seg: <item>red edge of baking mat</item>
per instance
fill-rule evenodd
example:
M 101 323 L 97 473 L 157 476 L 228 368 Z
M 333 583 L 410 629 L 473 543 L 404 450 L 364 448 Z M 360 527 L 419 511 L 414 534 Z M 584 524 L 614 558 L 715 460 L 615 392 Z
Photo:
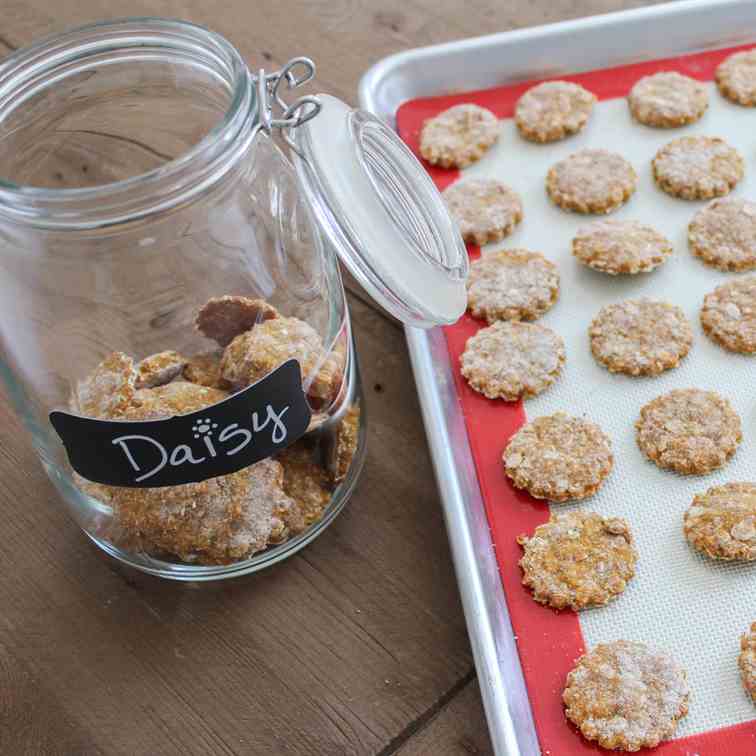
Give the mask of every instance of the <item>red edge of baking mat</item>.
M 513 488 L 503 473 L 501 453 L 509 438 L 526 421 L 522 402 L 513 404 L 490 400 L 471 390 L 459 372 L 459 359 L 467 339 L 484 325 L 467 314 L 454 325 L 444 329 L 456 387 L 465 419 L 471 448 L 482 493 L 540 743 L 544 754 L 559 756 L 602 753 L 606 751 L 584 740 L 565 718 L 561 698 L 565 677 L 585 648 L 578 615 L 571 612 L 557 613 L 534 602 L 522 584 L 518 561 L 522 553 L 515 539 L 520 533 L 531 533 L 536 526 L 548 520 L 548 506 Z M 624 97 L 639 77 L 663 70 L 675 70 L 703 81 L 712 81 L 716 67 L 726 56 L 748 46 L 720 50 L 561 77 L 581 84 L 603 99 Z M 397 112 L 398 133 L 418 156 L 419 131 L 424 120 L 455 104 L 471 102 L 487 108 L 501 118 L 512 118 L 517 100 L 535 81 L 486 90 L 419 99 L 404 103 Z M 653 751 L 660 756 L 743 756 L 756 753 L 756 720 L 666 742 Z M 460 176 L 458 171 L 425 166 L 441 191 Z M 733 665 L 736 661 L 739 639 L 733 639 Z M 468 246 L 471 259 L 479 256 L 479 248 Z

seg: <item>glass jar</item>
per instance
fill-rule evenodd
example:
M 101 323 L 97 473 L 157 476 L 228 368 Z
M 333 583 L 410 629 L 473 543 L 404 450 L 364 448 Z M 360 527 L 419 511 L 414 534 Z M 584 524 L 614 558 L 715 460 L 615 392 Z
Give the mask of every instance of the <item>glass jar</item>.
M 423 327 L 455 320 L 463 312 L 466 251 L 433 185 L 408 150 L 383 123 L 326 95 L 303 97 L 288 105 L 284 97 L 313 76 L 311 61 L 296 58 L 280 72 L 251 71 L 228 41 L 202 28 L 178 21 L 135 19 L 90 26 L 55 36 L 10 56 L 0 67 L 0 342 L 3 380 L 65 505 L 91 539 L 111 555 L 139 569 L 173 579 L 205 580 L 250 572 L 291 555 L 321 532 L 341 510 L 356 483 L 365 455 L 365 411 L 338 257 L 377 301 L 407 323 Z

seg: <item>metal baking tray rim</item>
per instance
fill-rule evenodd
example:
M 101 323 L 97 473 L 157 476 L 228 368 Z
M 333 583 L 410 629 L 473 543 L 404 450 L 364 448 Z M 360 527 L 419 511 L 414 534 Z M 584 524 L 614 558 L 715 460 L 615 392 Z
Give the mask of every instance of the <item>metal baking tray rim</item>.
M 601 67 L 620 66 L 660 56 L 659 49 L 664 48 L 664 57 L 719 47 L 733 46 L 750 39 L 743 22 L 744 15 L 753 15 L 748 0 L 678 0 L 653 6 L 592 16 L 502 32 L 403 51 L 383 58 L 366 71 L 359 84 L 359 99 L 361 106 L 382 117 L 394 127 L 396 110 L 405 101 L 421 97 L 484 89 L 537 78 L 548 78 L 564 73 L 579 73 Z M 551 47 L 537 65 L 521 68 L 516 75 L 502 76 L 502 57 L 496 67 L 486 63 L 504 47 L 508 49 L 514 66 L 519 62 L 518 52 L 531 46 L 536 40 L 545 48 Z M 618 44 L 614 34 L 621 28 L 643 41 L 624 56 L 619 50 L 628 43 Z M 692 43 L 686 24 L 695 18 L 699 37 Z M 595 52 L 612 59 L 610 63 L 595 60 Z M 581 44 L 582 39 L 589 39 L 596 48 L 590 49 Z M 443 71 L 443 88 L 439 87 L 439 70 Z M 573 41 L 568 48 L 563 47 L 565 39 Z M 685 23 L 669 24 L 672 18 Z
M 682 0 L 678 2 L 516 30 L 400 52 L 378 62 L 363 75 L 359 87 L 359 104 L 396 127 L 395 114 L 402 103 L 419 97 L 490 88 L 514 82 L 629 64 L 646 59 L 667 57 L 753 41 L 756 31 L 756 4 L 748 0 Z M 426 331 L 406 326 L 405 331 L 448 533 L 449 541 L 493 748 L 498 756 L 530 756 L 541 752 L 538 740 L 464 420 L 455 388 L 445 337 L 441 328 Z M 549 51 L 541 60 L 531 52 L 536 44 Z M 501 77 L 502 64 L 509 57 L 513 62 L 506 77 Z M 526 48 L 535 61 L 524 64 Z

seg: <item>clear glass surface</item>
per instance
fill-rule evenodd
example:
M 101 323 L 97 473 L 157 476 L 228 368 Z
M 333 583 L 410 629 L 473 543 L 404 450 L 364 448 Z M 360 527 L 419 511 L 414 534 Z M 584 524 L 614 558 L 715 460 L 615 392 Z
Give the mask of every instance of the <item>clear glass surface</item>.
M 420 163 L 394 132 L 375 117 L 363 111 L 354 111 L 338 99 L 320 94 L 321 111 L 318 116 L 296 130 L 294 137 L 300 157 L 295 157 L 295 165 L 324 235 L 337 246 L 340 259 L 372 297 L 402 322 L 424 328 L 455 322 L 464 312 L 467 302 L 465 283 L 468 270 L 468 256 L 457 226 L 452 220 L 442 197 Z
M 256 129 L 256 103 L 248 69 L 232 46 L 207 30 L 179 22 L 139 19 L 92 26 L 47 39 L 10 57 L 0 68 L 0 341 L 2 377 L 66 506 L 91 538 L 109 553 L 143 570 L 175 579 L 211 579 L 252 571 L 287 556 L 317 535 L 344 505 L 364 457 L 364 412 L 346 305 L 335 255 L 330 243 L 317 232 L 290 161 L 271 137 Z M 220 361 L 226 352 L 194 327 L 197 312 L 207 301 L 229 295 L 265 301 L 290 323 L 305 323 L 320 355 L 304 369 L 303 387 L 314 412 L 311 430 L 299 444 L 304 459 L 323 473 L 319 496 L 328 502 L 307 526 L 288 527 L 263 549 L 218 556 L 222 549 L 171 541 L 170 526 L 192 530 L 191 515 L 171 510 L 170 521 L 154 526 L 162 511 L 148 499 L 139 505 L 150 514 L 143 523 L 125 515 L 125 497 L 76 478 L 48 418 L 50 410 L 81 410 L 81 386 L 112 352 L 124 353 L 136 362 L 170 349 L 187 358 L 211 352 Z M 326 365 L 339 366 L 326 394 L 313 391 Z M 182 497 L 194 507 L 210 509 L 215 502 Z M 240 388 L 226 383 L 212 387 L 227 393 Z M 345 467 L 343 438 L 351 438 Z M 185 367 L 173 380 L 188 381 Z M 287 467 L 283 462 L 283 486 L 287 491 Z M 337 451 L 342 465 L 335 473 Z

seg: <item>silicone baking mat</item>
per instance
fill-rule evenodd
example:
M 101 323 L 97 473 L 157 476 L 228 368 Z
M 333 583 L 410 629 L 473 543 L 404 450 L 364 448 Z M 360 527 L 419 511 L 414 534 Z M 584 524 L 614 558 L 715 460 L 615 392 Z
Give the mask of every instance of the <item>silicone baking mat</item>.
M 676 738 L 655 750 L 665 756 L 756 754 L 756 710 L 742 688 L 736 665 L 740 636 L 756 618 L 756 565 L 718 563 L 697 555 L 682 536 L 682 515 L 695 493 L 729 480 L 756 480 L 756 425 L 755 358 L 731 354 L 714 345 L 701 331 L 698 314 L 704 295 L 736 274 L 721 273 L 699 263 L 687 249 L 686 232 L 689 219 L 704 204 L 671 198 L 655 187 L 649 162 L 659 147 L 682 133 L 720 136 L 739 149 L 746 162 L 746 176 L 734 194 L 756 198 L 756 111 L 726 102 L 712 82 L 715 67 L 733 48 L 564 77 L 593 91 L 600 100 L 584 132 L 560 142 L 540 146 L 521 139 L 511 118 L 518 98 L 534 81 L 482 91 L 416 100 L 403 104 L 396 116 L 401 137 L 416 151 L 422 121 L 455 104 L 472 101 L 493 111 L 502 121 L 501 139 L 479 162 L 461 172 L 427 167 L 440 190 L 463 176 L 498 177 L 522 195 L 525 219 L 510 238 L 484 249 L 483 254 L 508 246 L 540 250 L 560 267 L 561 285 L 560 301 L 542 320 L 565 339 L 568 361 L 561 379 L 543 394 L 523 404 L 488 400 L 471 390 L 460 376 L 458 361 L 467 339 L 485 324 L 466 316 L 444 331 L 488 519 L 543 754 L 582 754 L 602 750 L 584 741 L 564 717 L 561 695 L 566 675 L 582 652 L 600 642 L 622 638 L 646 642 L 667 649 L 688 671 L 691 690 L 690 712 L 677 729 Z M 616 467 L 596 497 L 573 505 L 556 505 L 559 510 L 577 507 L 625 517 L 631 523 L 639 553 L 638 572 L 623 596 L 608 606 L 581 613 L 556 612 L 535 603 L 521 583 L 517 538 L 548 519 L 549 506 L 511 488 L 502 470 L 501 453 L 508 439 L 527 418 L 560 410 L 594 419 L 612 438 Z M 592 218 L 564 212 L 550 203 L 544 189 L 545 174 L 554 162 L 583 147 L 602 147 L 619 152 L 633 164 L 640 179 L 635 196 L 611 217 L 641 220 L 655 226 L 674 243 L 675 256 L 651 275 L 608 277 L 580 265 L 571 257 L 570 242 L 576 230 Z M 730 464 L 711 475 L 685 477 L 662 471 L 644 460 L 635 443 L 633 424 L 642 405 L 674 387 L 713 388 L 729 398 L 743 420 L 744 441 Z M 595 313 L 607 303 L 643 295 L 681 305 L 694 327 L 694 346 L 680 367 L 655 378 L 633 378 L 611 374 L 593 362 L 586 330 Z M 709 83 L 710 108 L 698 123 L 682 129 L 650 129 L 632 121 L 624 97 L 639 77 L 661 70 L 675 70 Z M 470 246 L 470 256 L 476 258 L 481 250 Z

